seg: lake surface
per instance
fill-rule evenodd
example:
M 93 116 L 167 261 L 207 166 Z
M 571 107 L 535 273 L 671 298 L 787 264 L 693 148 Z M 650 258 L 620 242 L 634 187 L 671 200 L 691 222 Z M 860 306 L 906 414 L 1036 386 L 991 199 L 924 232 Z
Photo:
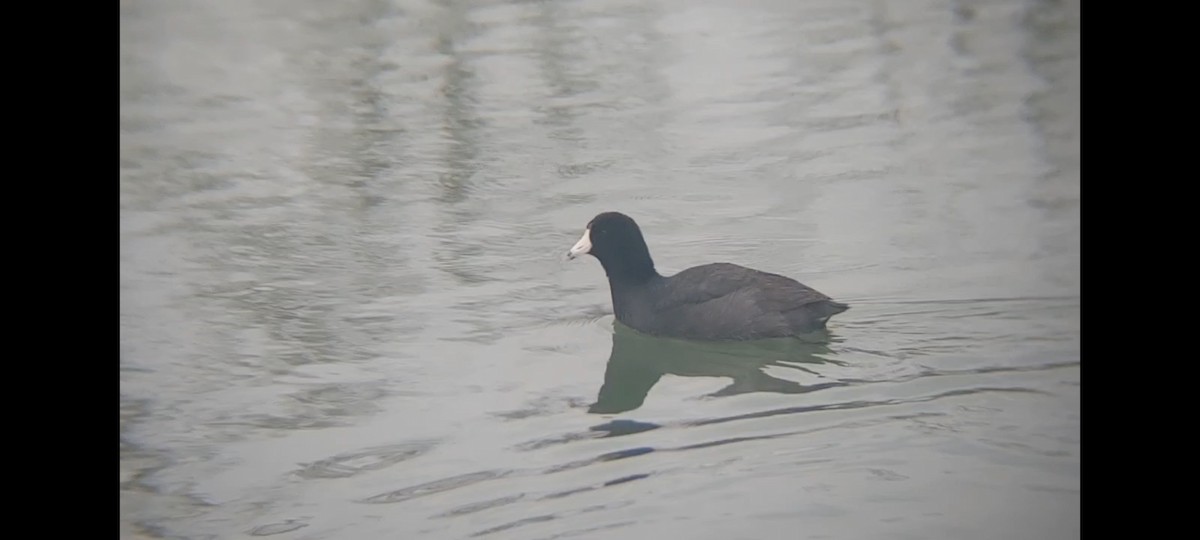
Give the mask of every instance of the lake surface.
M 511 1 L 122 0 L 120 140 L 121 537 L 133 539 L 620 538 L 1068 539 L 1080 537 L 1080 94 L 1078 1 L 607 0 Z M 593 215 L 617 209 L 638 219 L 662 273 L 724 260 L 794 277 L 853 307 L 832 321 L 830 342 L 710 345 L 649 338 L 614 324 L 606 279 L 596 260 L 563 257 Z

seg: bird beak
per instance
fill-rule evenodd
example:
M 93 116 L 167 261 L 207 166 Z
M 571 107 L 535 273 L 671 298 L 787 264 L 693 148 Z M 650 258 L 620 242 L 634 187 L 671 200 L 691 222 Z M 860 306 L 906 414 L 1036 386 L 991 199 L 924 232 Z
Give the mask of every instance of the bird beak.
M 590 238 L 590 228 L 586 229 L 580 240 L 568 251 L 567 255 L 568 259 L 574 259 L 582 255 L 589 253 L 592 247 L 592 244 Z

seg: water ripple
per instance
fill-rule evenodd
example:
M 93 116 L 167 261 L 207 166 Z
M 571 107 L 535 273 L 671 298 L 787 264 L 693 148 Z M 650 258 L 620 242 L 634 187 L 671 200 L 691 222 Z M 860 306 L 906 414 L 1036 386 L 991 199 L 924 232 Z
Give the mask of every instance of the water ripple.
M 428 441 L 417 441 L 372 448 L 341 454 L 305 465 L 294 473 L 303 478 L 309 479 L 332 478 L 347 478 L 369 471 L 380 470 L 427 453 L 435 447 L 436 443 Z
M 376 495 L 360 500 L 361 503 L 374 504 L 389 504 L 401 502 L 416 498 L 452 490 L 466 486 L 502 477 L 508 475 L 512 471 L 498 470 L 490 470 L 465 474 L 400 489 Z

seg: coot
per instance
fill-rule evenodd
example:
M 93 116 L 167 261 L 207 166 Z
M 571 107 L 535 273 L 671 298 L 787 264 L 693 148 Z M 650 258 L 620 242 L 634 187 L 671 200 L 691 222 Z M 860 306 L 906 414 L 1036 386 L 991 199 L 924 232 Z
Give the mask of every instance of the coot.
M 848 306 L 790 278 L 729 263 L 714 263 L 693 267 L 671 276 L 662 276 L 656 270 L 640 228 L 632 218 L 618 212 L 604 212 L 589 221 L 582 237 L 567 253 L 570 260 L 588 253 L 600 261 L 608 277 L 615 316 L 618 321 L 633 329 L 650 335 L 708 341 L 748 340 L 796 336 L 823 330 L 829 318 L 848 309 Z

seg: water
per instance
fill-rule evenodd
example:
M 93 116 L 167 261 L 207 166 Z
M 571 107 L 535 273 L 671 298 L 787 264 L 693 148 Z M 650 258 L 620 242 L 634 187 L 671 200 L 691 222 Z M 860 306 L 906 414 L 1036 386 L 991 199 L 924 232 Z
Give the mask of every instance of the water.
M 635 0 L 429 2 L 413 0 L 227 0 L 121 1 L 121 534 L 123 538 L 663 538 L 1079 538 L 1079 3 L 1029 0 L 854 2 Z M 606 283 L 597 261 L 562 257 L 594 213 L 620 209 L 639 219 L 661 272 L 727 260 L 795 277 L 853 307 L 833 321 L 829 344 L 700 345 L 647 338 L 613 324 Z

